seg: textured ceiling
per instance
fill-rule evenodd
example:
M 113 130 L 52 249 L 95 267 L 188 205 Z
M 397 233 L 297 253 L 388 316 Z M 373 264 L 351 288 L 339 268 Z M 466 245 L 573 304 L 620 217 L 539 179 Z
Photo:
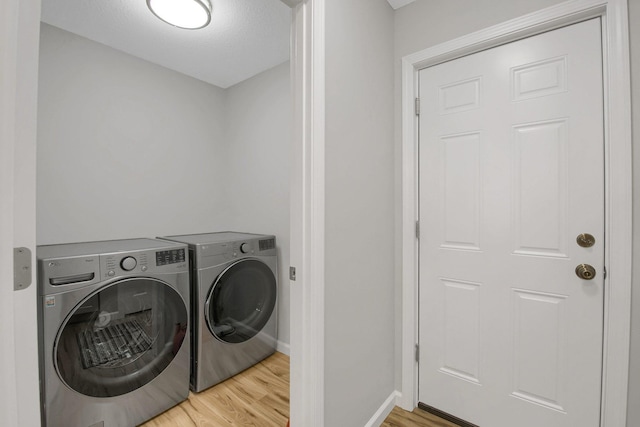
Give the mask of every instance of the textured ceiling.
M 291 9 L 279 0 L 212 0 L 213 11 L 211 23 L 205 28 L 198 30 L 179 29 L 159 20 L 147 9 L 146 0 L 42 0 L 42 21 L 49 24 L 217 86 L 226 88 L 286 61 L 289 57 Z

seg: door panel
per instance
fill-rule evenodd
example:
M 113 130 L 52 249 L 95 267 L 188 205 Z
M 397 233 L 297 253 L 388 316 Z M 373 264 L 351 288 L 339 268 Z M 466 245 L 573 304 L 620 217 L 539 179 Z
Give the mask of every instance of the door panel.
M 421 234 L 420 244 L 419 401 L 483 427 L 599 426 L 602 357 L 604 241 L 604 169 L 602 71 L 600 19 L 594 19 L 471 55 L 420 71 L 420 208 Z M 583 280 L 575 274 L 577 264 L 591 264 L 597 272 L 593 280 Z M 594 247 L 582 248 L 575 241 L 580 233 L 590 233 L 597 239 Z
M 534 403 L 563 412 L 566 392 L 563 386 L 566 372 L 561 367 L 567 366 L 567 329 L 566 296 L 525 290 L 513 289 L 514 329 L 513 396 Z M 542 353 L 537 349 L 546 349 Z
M 443 189 L 444 225 L 441 248 L 480 250 L 479 234 L 480 200 L 480 184 L 481 180 L 480 165 L 480 146 L 481 136 L 479 132 L 445 136 L 440 139 L 442 157 L 441 162 L 443 166 Z
M 515 236 L 515 253 L 523 255 L 566 257 L 568 240 L 567 226 L 568 176 L 567 170 L 568 122 L 565 118 L 538 123 L 529 123 L 515 126 L 513 130 L 513 155 L 514 163 L 512 180 L 514 184 Z M 542 205 L 546 209 L 539 209 Z

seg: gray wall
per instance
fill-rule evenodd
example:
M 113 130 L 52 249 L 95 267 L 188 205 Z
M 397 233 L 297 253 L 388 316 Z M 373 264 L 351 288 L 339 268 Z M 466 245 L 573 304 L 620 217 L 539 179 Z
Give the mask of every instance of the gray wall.
M 225 217 L 222 185 L 225 163 L 225 92 L 221 89 L 46 24 L 41 25 L 41 36 L 38 113 L 37 194 L 37 243 L 41 244 L 182 234 L 216 230 Z
M 290 343 L 289 324 L 290 320 L 288 267 L 289 263 L 290 232 L 289 225 L 289 165 L 291 149 L 291 126 L 292 118 L 290 72 L 290 64 L 287 62 L 227 89 L 225 107 L 228 119 L 226 126 L 226 151 L 225 198 L 228 204 L 228 217 L 226 221 L 228 229 L 276 235 L 279 254 L 279 341 Z
M 325 281 L 325 426 L 359 427 L 364 425 L 394 390 L 394 308 L 393 301 L 394 243 L 393 172 L 393 11 L 385 0 L 326 0 L 326 96 Z
M 46 24 L 41 25 L 41 39 L 38 111 L 37 194 L 37 243 L 42 244 L 193 233 L 227 230 L 276 234 L 280 257 L 279 340 L 283 350 L 288 352 L 289 332 L 289 281 L 283 274 L 289 258 L 289 157 L 291 138 L 291 121 L 289 64 L 285 63 L 225 90 L 137 58 Z
M 396 133 L 396 205 L 401 207 L 401 158 L 400 59 L 404 56 L 473 32 L 562 2 L 558 0 L 419 0 L 396 11 L 395 22 L 395 37 Z M 632 310 L 632 343 L 627 427 L 640 426 L 640 408 L 637 404 L 640 400 L 640 338 L 637 331 L 640 331 L 640 292 L 636 290 L 637 275 L 634 270 Z M 640 0 L 629 0 L 630 20 L 632 75 L 632 95 L 634 134 L 634 164 L 640 164 L 640 150 L 635 148 L 640 141 L 637 131 L 640 127 L 640 85 L 640 9 Z M 640 175 L 634 166 L 634 230 L 640 226 Z M 399 285 L 396 291 L 397 306 L 396 323 L 396 351 L 399 355 L 401 323 L 400 313 L 401 290 Z M 640 264 L 640 233 L 634 231 L 634 266 Z M 396 380 L 399 387 L 400 373 L 400 360 L 398 356 L 396 360 Z M 400 237 L 401 218 L 398 210 L 396 223 L 397 237 Z M 401 284 L 400 271 L 396 271 L 396 283 Z M 401 253 L 396 252 L 396 260 L 400 261 Z

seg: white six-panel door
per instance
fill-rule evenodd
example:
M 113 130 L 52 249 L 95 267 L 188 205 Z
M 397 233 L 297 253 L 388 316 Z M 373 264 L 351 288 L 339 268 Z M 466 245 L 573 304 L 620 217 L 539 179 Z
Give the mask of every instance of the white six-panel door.
M 604 249 L 604 173 L 602 57 L 600 19 L 593 19 L 421 70 L 419 84 L 421 106 L 419 148 L 420 285 L 419 318 L 419 401 L 482 427 L 595 427 L 599 425 L 602 359 Z M 580 263 L 594 266 L 597 275 L 591 280 L 580 279 L 574 270 Z M 595 244 L 587 249 L 578 245 L 576 239 L 582 232 L 595 236 Z

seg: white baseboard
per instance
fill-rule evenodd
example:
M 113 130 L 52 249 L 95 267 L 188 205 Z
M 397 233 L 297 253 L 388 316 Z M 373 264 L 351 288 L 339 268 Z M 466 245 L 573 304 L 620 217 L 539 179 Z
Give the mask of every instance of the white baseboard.
M 402 392 L 398 391 L 397 392 L 396 406 L 397 406 L 404 410 L 409 412 L 413 411 L 416 407 L 410 396 L 405 395 L 404 396 Z
M 365 426 L 366 427 L 378 427 L 382 424 L 393 409 L 400 394 L 398 391 L 393 391 L 389 397 L 382 404 Z
M 277 351 L 284 354 L 288 356 L 290 356 L 290 344 L 279 341 L 277 341 L 276 348 Z

